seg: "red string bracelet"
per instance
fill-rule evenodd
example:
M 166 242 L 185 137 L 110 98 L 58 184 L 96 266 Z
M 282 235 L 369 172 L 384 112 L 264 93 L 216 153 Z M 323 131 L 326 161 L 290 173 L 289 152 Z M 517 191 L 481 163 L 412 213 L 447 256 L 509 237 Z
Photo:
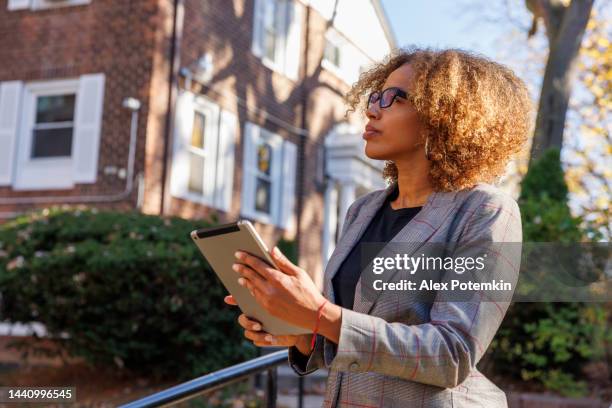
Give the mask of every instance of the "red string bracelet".
M 318 309 L 318 313 L 316 324 L 312 335 L 310 352 L 314 349 L 315 341 L 317 335 L 320 319 L 322 314 L 322 310 L 325 305 L 328 301 L 326 298 L 324 301 Z

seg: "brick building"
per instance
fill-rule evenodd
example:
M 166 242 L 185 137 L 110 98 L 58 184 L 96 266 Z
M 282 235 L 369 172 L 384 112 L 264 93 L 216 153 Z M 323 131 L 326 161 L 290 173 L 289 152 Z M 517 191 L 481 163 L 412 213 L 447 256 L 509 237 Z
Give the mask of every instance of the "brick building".
M 63 203 L 92 205 L 99 208 L 138 209 L 148 214 L 175 215 L 196 220 L 216 213 L 220 222 L 249 218 L 271 245 L 282 236 L 299 241 L 300 265 L 310 273 L 319 285 L 326 258 L 332 251 L 346 208 L 356 197 L 372 189 L 382 187 L 381 164 L 364 157 L 361 135 L 364 119 L 358 112 L 344 118 L 346 107 L 341 99 L 364 67 L 386 55 L 396 44 L 379 0 L 0 0 L 0 217 L 5 219 L 27 210 Z

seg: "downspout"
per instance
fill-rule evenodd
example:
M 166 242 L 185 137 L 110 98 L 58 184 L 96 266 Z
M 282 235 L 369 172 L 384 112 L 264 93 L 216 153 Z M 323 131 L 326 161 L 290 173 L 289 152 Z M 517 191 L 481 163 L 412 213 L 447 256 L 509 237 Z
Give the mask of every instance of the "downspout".
M 62 203 L 105 203 L 121 201 L 128 199 L 131 195 L 133 188 L 137 137 L 138 121 L 138 115 L 141 105 L 140 101 L 132 97 L 124 98 L 123 107 L 131 111 L 130 138 L 127 167 L 126 183 L 124 191 L 116 194 L 76 196 L 52 196 L 48 195 L 23 197 L 0 197 L 0 205 L 23 204 L 45 204 L 58 202 Z M 137 174 L 137 182 L 140 191 L 142 181 L 142 173 Z M 0 213 L 0 218 L 9 218 L 20 213 L 8 213 L 8 216 L 4 216 L 5 213 Z M 138 201 L 139 203 L 143 200 L 139 195 Z
M 306 5 L 305 42 L 302 67 L 301 83 L 302 91 L 302 97 L 301 122 L 299 127 L 306 131 L 300 135 L 299 146 L 298 152 L 300 156 L 298 160 L 299 165 L 304 163 L 304 154 L 307 140 L 309 136 L 307 125 L 308 93 L 306 88 L 309 82 L 305 82 L 309 75 L 308 68 L 309 42 L 309 29 L 311 9 L 310 5 Z M 296 234 L 295 243 L 297 250 L 297 259 L 299 265 L 300 255 L 300 247 L 301 237 L 300 230 L 304 201 L 304 165 L 298 166 L 298 201 L 297 199 Z
M 168 97 L 164 130 L 162 167 L 161 182 L 161 195 L 159 215 L 164 215 L 168 205 L 167 201 L 166 192 L 168 188 L 168 164 L 171 134 L 174 122 L 174 114 L 176 102 L 176 96 L 178 88 L 178 68 L 180 65 L 180 47 L 184 17 L 184 0 L 174 0 L 173 13 L 173 22 L 170 53 L 169 57 L 170 65 L 168 83 Z

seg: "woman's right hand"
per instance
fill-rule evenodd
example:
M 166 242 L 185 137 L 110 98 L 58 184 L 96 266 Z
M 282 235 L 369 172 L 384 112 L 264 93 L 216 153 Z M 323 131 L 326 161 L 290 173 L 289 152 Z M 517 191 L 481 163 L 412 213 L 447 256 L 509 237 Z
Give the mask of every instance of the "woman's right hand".
M 241 314 L 238 318 L 238 322 L 245 330 L 244 334 L 246 338 L 251 339 L 256 346 L 265 347 L 287 347 L 296 346 L 301 353 L 305 355 L 310 355 L 310 348 L 311 334 L 293 335 L 279 335 L 275 336 L 263 331 L 260 322 L 249 318 L 245 314 Z M 227 304 L 236 306 L 237 304 L 232 295 L 228 295 L 223 299 Z

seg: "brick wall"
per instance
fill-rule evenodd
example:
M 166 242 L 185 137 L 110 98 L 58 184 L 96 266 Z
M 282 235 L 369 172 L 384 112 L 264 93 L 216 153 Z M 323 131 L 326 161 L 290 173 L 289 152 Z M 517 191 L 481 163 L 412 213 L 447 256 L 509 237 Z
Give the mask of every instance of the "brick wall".
M 138 136 L 135 174 L 143 170 L 145 141 L 147 133 L 147 117 L 149 113 L 149 98 L 156 42 L 157 28 L 161 22 L 157 0 L 136 0 L 128 2 L 94 1 L 87 5 L 65 7 L 46 10 L 7 10 L 6 1 L 0 2 L 0 81 L 20 80 L 27 81 L 71 78 L 90 73 L 105 73 L 105 92 L 97 180 L 96 184 L 77 184 L 75 189 L 65 190 L 14 191 L 9 187 L 0 187 L 0 197 L 18 197 L 108 195 L 123 192 L 126 182 L 115 175 L 105 175 L 103 171 L 106 166 L 127 167 L 131 112 L 121 106 L 124 97 L 130 96 L 138 98 L 142 103 Z M 47 204 L 24 204 L 0 206 L 0 212 L 15 212 Z M 134 206 L 135 193 L 130 200 L 111 204 L 95 204 L 100 207 L 130 208 Z

